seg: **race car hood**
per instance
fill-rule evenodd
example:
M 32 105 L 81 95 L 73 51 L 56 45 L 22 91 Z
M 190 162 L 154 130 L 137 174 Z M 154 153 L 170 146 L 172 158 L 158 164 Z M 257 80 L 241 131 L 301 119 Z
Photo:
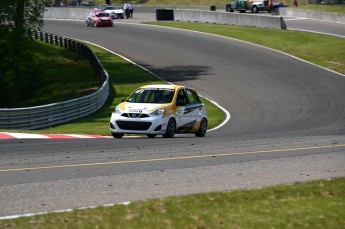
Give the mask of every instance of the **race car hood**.
M 136 113 L 147 112 L 151 112 L 158 108 L 163 107 L 167 107 L 167 104 L 153 104 L 145 103 L 146 104 L 139 103 L 133 103 L 123 102 L 125 103 L 121 103 L 119 106 L 121 110 L 124 110 L 130 113 Z
M 111 13 L 124 13 L 124 10 L 120 9 L 115 9 L 117 10 L 106 10 L 106 12 Z

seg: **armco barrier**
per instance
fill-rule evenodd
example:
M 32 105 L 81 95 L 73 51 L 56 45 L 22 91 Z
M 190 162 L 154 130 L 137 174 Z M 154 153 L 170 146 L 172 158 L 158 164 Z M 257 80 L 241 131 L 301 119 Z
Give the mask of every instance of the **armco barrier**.
M 285 23 L 282 17 L 279 17 L 267 15 L 243 14 L 239 14 L 223 12 L 206 11 L 192 10 L 186 10 L 174 9 L 174 17 L 175 21 L 180 21 L 201 22 L 223 24 L 231 24 L 251 26 L 259 27 L 263 28 L 286 29 Z
M 58 103 L 49 104 L 41 106 L 22 108 L 4 108 L 0 109 L 0 129 L 14 128 L 19 129 L 37 129 L 67 122 L 90 114 L 101 108 L 107 99 L 109 92 L 109 78 L 107 73 L 100 63 L 98 59 L 91 49 L 86 45 L 68 38 L 42 32 L 35 32 L 31 35 L 36 38 L 52 44 L 60 46 L 75 52 L 89 59 L 89 60 L 93 67 L 100 82 L 101 86 L 97 91 L 89 95 L 82 97 Z

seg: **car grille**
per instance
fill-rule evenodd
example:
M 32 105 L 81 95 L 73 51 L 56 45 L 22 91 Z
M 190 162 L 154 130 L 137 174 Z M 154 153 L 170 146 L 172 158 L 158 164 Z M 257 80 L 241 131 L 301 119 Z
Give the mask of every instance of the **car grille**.
M 141 131 L 148 130 L 150 128 L 151 124 L 151 122 L 145 122 L 127 121 L 116 121 L 117 125 L 122 129 L 125 130 L 143 130 Z
M 121 116 L 129 118 L 145 118 L 150 117 L 146 114 L 136 113 L 123 113 Z

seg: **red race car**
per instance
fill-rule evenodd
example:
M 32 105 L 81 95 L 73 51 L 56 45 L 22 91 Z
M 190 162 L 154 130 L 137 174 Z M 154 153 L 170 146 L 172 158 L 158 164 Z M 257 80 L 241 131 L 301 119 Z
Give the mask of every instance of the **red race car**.
M 86 21 L 85 22 L 87 26 L 92 26 L 96 27 L 101 26 L 113 26 L 113 22 L 112 18 L 110 14 L 105 12 L 101 10 L 94 10 L 89 13 L 90 14 L 86 17 Z

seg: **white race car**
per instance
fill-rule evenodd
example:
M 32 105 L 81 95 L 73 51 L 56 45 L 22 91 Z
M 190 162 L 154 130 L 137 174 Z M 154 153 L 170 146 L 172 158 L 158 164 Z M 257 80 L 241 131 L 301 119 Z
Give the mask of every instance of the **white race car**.
M 107 5 L 103 6 L 100 6 L 99 9 L 103 10 L 105 12 L 109 13 L 112 17 L 112 19 L 124 19 L 125 17 L 125 13 L 123 9 L 117 6 L 114 6 Z
M 110 130 L 114 138 L 122 138 L 124 134 L 146 134 L 150 139 L 158 135 L 162 135 L 166 138 L 172 138 L 175 133 L 193 133 L 198 137 L 204 137 L 206 133 L 208 123 L 205 105 L 201 102 L 197 93 L 192 89 L 184 86 L 174 85 L 147 85 L 139 88 L 131 95 L 116 107 L 111 116 L 110 123 Z

